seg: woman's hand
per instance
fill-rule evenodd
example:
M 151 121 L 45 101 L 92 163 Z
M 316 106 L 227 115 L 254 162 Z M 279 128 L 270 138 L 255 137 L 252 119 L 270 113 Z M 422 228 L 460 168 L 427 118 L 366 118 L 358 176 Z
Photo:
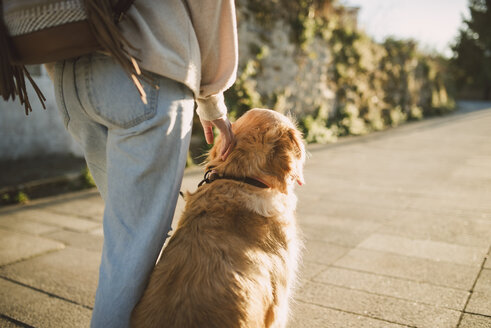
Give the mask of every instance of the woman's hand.
M 214 126 L 219 130 L 222 140 L 220 152 L 221 159 L 225 160 L 233 149 L 235 145 L 235 137 L 233 133 L 231 128 L 232 126 L 227 116 L 225 116 L 218 119 L 211 121 L 204 120 L 200 118 L 201 123 L 203 128 L 206 141 L 208 144 L 212 144 L 214 140 L 213 127 Z

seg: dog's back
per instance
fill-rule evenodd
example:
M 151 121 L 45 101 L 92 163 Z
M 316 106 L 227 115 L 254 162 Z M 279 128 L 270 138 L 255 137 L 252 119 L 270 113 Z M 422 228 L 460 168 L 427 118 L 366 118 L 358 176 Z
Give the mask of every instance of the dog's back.
M 241 197 L 250 191 L 240 189 L 239 183 L 218 181 L 211 185 L 205 186 L 195 194 L 189 195 L 185 211 L 177 229 L 165 250 L 161 260 L 152 274 L 145 294 L 133 312 L 132 319 L 132 327 L 174 327 L 178 328 L 203 327 L 217 328 L 222 327 L 269 327 L 281 315 L 286 317 L 286 310 L 281 310 L 281 303 L 288 302 L 287 287 L 295 264 L 287 250 L 297 246 L 289 243 L 288 239 L 295 240 L 286 234 L 295 234 L 294 222 L 279 222 L 273 217 L 265 217 L 251 211 L 242 205 L 249 200 Z

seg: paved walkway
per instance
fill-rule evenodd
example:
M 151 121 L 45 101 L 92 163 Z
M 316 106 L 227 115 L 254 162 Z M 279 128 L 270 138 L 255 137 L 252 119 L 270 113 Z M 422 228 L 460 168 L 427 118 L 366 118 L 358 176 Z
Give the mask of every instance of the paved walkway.
M 303 265 L 290 327 L 429 327 L 491 327 L 491 260 L 486 261 L 491 245 L 491 104 L 478 111 L 461 111 L 457 114 L 406 125 L 397 129 L 360 138 L 346 139 L 337 144 L 310 147 L 311 155 L 306 168 L 306 186 L 297 189 L 299 197 L 298 219 L 306 240 Z M 0 327 L 88 327 L 95 290 L 102 239 L 101 219 L 103 204 L 96 191 L 92 190 L 34 202 L 27 206 L 0 209 Z M 183 189 L 193 190 L 202 175 L 190 170 L 185 177 Z

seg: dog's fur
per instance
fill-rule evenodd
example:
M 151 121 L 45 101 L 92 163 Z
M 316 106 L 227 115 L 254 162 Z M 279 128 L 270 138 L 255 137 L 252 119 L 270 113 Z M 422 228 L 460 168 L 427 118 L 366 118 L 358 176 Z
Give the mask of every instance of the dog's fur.
M 263 189 L 237 181 L 221 179 L 202 186 L 195 193 L 186 195 L 186 206 L 177 228 L 150 278 L 148 286 L 142 298 L 133 311 L 131 321 L 132 327 L 223 328 L 285 327 L 288 315 L 288 303 L 297 267 L 299 248 L 294 212 L 296 205 L 296 197 L 293 193 L 294 182 L 303 183 L 303 166 L 305 158 L 305 149 L 299 132 L 289 118 L 270 110 L 252 109 L 235 122 L 232 127 L 237 142 L 234 149 L 225 161 L 220 160 L 219 151 L 221 142 L 219 137 L 208 155 L 207 169 L 212 168 L 221 175 L 240 177 L 252 177 L 266 183 L 271 188 Z

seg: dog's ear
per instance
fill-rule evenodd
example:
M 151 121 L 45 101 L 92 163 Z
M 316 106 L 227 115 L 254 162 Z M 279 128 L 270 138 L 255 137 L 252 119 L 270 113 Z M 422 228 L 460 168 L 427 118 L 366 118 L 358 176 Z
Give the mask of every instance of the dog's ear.
M 293 128 L 289 127 L 284 127 L 279 131 L 271 131 L 275 136 L 269 139 L 275 144 L 268 159 L 271 174 L 275 176 L 280 183 L 279 189 L 286 194 L 290 181 L 295 181 L 300 185 L 304 184 L 303 169 L 304 155 L 305 151 L 300 132 Z
M 300 186 L 305 183 L 303 173 L 303 165 L 305 161 L 306 152 L 305 150 L 305 146 L 302 134 L 298 128 L 298 123 L 293 113 L 289 112 L 285 116 L 291 123 L 293 127 L 288 130 L 287 134 L 290 139 L 292 143 L 293 149 L 293 153 L 295 156 L 295 163 L 294 168 L 293 177 Z
M 305 182 L 303 174 L 303 164 L 305 160 L 305 148 L 302 137 L 301 133 L 296 129 L 289 129 L 287 133 L 292 145 L 292 152 L 294 156 L 294 162 L 293 167 L 292 176 L 301 187 Z

